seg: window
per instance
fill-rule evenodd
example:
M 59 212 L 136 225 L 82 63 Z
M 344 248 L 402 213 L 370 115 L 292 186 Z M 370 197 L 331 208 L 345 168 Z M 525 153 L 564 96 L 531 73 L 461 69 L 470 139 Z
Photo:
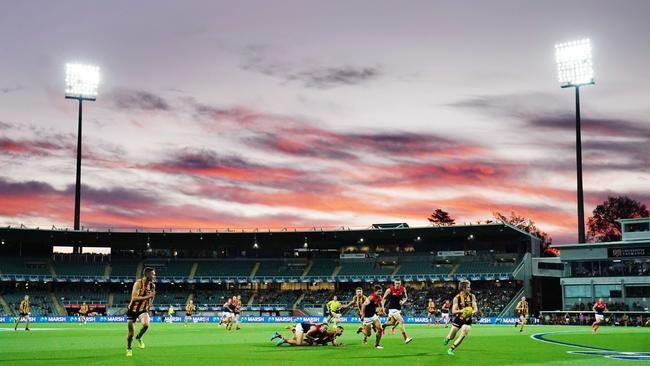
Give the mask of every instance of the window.
M 565 297 L 570 298 L 591 298 L 592 296 L 591 285 L 567 285 L 564 289 L 565 293 Z

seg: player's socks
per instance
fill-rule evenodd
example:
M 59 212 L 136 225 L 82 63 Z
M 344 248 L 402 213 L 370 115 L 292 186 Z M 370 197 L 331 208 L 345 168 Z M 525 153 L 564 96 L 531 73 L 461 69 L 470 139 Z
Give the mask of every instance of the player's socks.
M 363 345 L 367 345 L 368 341 L 367 343 L 367 336 L 364 336 L 362 343 Z
M 356 332 L 356 334 L 358 334 L 362 332 L 363 328 L 364 327 L 359 327 Z
M 274 332 L 270 340 L 272 341 L 277 338 L 281 338 L 281 336 L 278 332 Z
M 402 331 L 401 333 L 402 335 L 404 340 L 408 339 L 407 335 L 405 331 Z
M 450 339 L 449 338 L 445 338 L 444 341 L 444 345 L 447 345 L 449 343 Z

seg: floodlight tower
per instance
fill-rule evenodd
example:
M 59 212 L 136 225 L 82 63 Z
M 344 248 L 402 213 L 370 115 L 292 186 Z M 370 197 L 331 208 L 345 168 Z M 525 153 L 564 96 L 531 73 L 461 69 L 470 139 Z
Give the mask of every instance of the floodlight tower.
M 97 96 L 97 89 L 99 82 L 99 67 L 74 63 L 68 63 L 66 66 L 66 83 L 65 98 L 78 100 L 79 111 L 78 112 L 78 134 L 77 149 L 76 172 L 75 199 L 74 224 L 74 230 L 80 230 L 80 200 L 81 178 L 81 162 L 82 140 L 82 109 L 83 101 L 95 101 Z
M 576 118 L 576 149 L 577 171 L 577 193 L 578 215 L 578 237 L 579 243 L 586 243 L 585 230 L 582 163 L 580 103 L 580 98 L 579 91 L 581 86 L 594 84 L 591 49 L 590 39 L 582 39 L 555 45 L 558 71 L 558 79 L 562 88 L 566 88 L 571 87 L 575 88 Z

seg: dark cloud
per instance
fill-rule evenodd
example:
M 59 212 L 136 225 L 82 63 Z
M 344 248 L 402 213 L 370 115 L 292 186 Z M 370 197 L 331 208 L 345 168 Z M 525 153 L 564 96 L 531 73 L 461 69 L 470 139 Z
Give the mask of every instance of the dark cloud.
M 111 93 L 111 97 L 114 103 L 118 108 L 125 109 L 137 109 L 153 111 L 157 110 L 160 111 L 167 111 L 171 109 L 169 103 L 162 97 L 147 91 L 127 89 L 123 88 L 117 88 Z
M 346 85 L 357 85 L 377 78 L 381 76 L 381 71 L 378 67 L 368 66 L 358 66 L 346 65 L 325 67 L 313 66 L 303 66 L 291 65 L 285 62 L 275 61 L 269 57 L 269 47 L 256 45 L 247 47 L 242 53 L 246 60 L 240 67 L 241 69 L 256 72 L 281 79 L 285 82 L 301 82 L 305 87 L 312 88 L 323 89 Z
M 583 117 L 581 119 L 581 130 L 585 133 L 610 137 L 614 136 L 636 138 L 641 138 L 650 139 L 650 123 L 645 123 L 637 121 L 618 119 Z M 552 115 L 541 117 L 533 117 L 527 120 L 528 126 L 533 128 L 555 130 L 568 132 L 575 130 L 575 115 L 569 114 L 563 114 L 559 115 Z
M 127 206 L 136 205 L 155 205 L 157 198 L 140 190 L 136 190 L 118 187 L 114 188 L 94 188 L 90 186 L 82 184 L 81 195 L 83 200 L 87 200 L 96 204 L 105 205 L 118 206 L 123 205 Z M 74 194 L 75 185 L 71 185 L 66 188 L 65 193 L 70 195 Z
M 251 164 L 239 157 L 233 156 L 221 156 L 214 152 L 209 150 L 197 150 L 185 149 L 175 154 L 172 159 L 168 160 L 166 163 L 179 168 L 180 169 L 194 169 L 198 170 L 229 167 L 227 168 L 252 168 L 256 166 L 255 164 Z
M 5 130 L 13 128 L 13 126 L 12 124 L 1 121 L 0 122 L 0 130 Z
M 36 181 L 31 181 L 13 182 L 6 179 L 7 178 L 0 177 L 0 194 L 6 196 L 19 196 L 28 195 L 49 194 L 58 192 L 51 186 L 47 183 Z
M 22 86 L 16 86 L 12 87 L 6 87 L 0 88 L 0 94 L 6 94 L 21 90 L 22 88 Z
M 286 75 L 287 80 L 297 80 L 302 82 L 306 87 L 315 88 L 329 88 L 342 85 L 353 85 L 360 84 L 379 77 L 381 73 L 379 69 L 371 67 L 362 67 L 344 66 L 342 67 L 333 67 L 309 70 L 293 74 Z

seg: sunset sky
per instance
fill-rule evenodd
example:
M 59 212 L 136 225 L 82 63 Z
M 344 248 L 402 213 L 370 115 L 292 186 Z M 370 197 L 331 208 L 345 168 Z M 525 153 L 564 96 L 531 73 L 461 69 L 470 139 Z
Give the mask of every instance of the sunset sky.
M 0 13 L 0 225 L 72 226 L 73 217 L 77 119 L 77 102 L 64 99 L 64 63 L 74 61 L 99 65 L 102 77 L 97 101 L 84 104 L 82 226 L 99 227 L 254 228 L 366 226 L 381 222 L 404 222 L 420 227 L 435 208 L 445 209 L 460 222 L 490 219 L 493 211 L 513 212 L 530 217 L 558 243 L 576 242 L 574 94 L 557 83 L 554 43 L 587 37 L 592 41 L 596 85 L 582 88 L 583 137 L 586 215 L 609 195 L 625 194 L 650 205 L 650 1 L 275 1 L 64 1 L 5 2 Z

